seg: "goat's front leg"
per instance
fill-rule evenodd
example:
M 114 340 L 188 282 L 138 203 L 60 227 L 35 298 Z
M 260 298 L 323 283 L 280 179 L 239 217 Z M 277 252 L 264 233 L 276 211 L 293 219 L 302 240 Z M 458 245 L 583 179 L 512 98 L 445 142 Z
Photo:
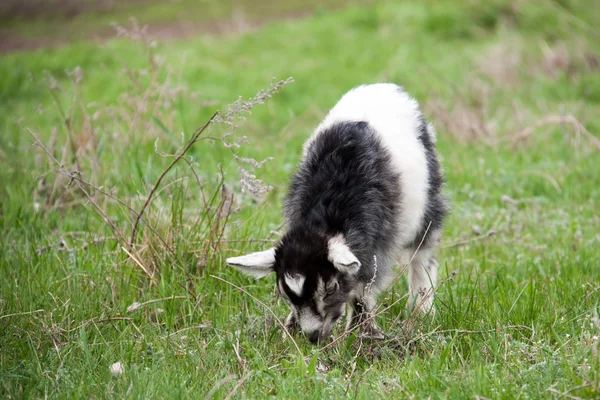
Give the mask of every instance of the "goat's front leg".
M 374 296 L 367 295 L 362 298 L 354 299 L 351 304 L 351 309 L 348 316 L 347 329 L 348 330 L 358 326 L 360 330 L 360 337 L 363 337 L 373 339 L 384 339 L 385 337 L 382 331 L 378 327 L 375 320 L 375 316 L 373 312 L 376 304 Z
M 299 330 L 300 328 L 295 315 L 294 312 L 290 312 L 284 323 L 285 329 L 290 333 L 296 330 Z M 287 335 L 286 335 L 286 331 L 282 332 L 282 337 L 285 339 Z

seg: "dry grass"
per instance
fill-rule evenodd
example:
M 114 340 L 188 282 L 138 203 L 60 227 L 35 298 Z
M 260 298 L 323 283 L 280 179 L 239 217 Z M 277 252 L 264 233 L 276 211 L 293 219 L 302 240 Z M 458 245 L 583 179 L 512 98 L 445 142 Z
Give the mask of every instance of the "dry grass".
M 530 135 L 537 131 L 539 127 L 557 125 L 562 126 L 569 125 L 573 127 L 576 141 L 581 142 L 581 136 L 585 137 L 593 147 L 600 151 L 600 140 L 589 132 L 581 122 L 571 115 L 561 116 L 548 115 L 542 118 L 516 135 L 513 140 L 513 147 L 519 145 L 524 141 L 528 139 Z
M 486 52 L 477 58 L 476 63 L 476 69 L 478 74 L 487 78 L 496 86 L 499 87 L 510 85 L 517 85 L 520 81 L 520 73 L 523 61 L 523 44 L 517 40 L 509 42 L 502 42 L 492 47 Z
M 559 41 L 552 45 L 545 42 L 540 43 L 541 55 L 541 59 L 538 63 L 532 64 L 530 72 L 533 76 L 540 71 L 556 80 L 561 73 L 571 78 L 575 78 L 584 72 L 592 72 L 600 70 L 600 56 L 592 52 L 582 39 L 574 45 L 572 44 L 567 45 L 565 42 Z
M 450 134 L 457 139 L 464 142 L 482 142 L 492 145 L 496 143 L 497 135 L 497 130 L 493 122 L 489 103 L 491 87 L 483 81 L 479 80 L 473 82 L 468 89 L 469 91 L 468 95 L 457 93 L 451 105 L 440 100 L 433 100 L 428 102 L 425 106 L 426 111 L 439 129 Z
M 255 107 L 263 103 L 293 80 L 273 81 L 269 87 L 248 100 L 240 98 L 220 112 L 216 111 L 187 141 L 176 141 L 170 127 L 177 126 L 178 110 L 174 105 L 181 101 L 191 102 L 205 108 L 214 108 L 214 102 L 199 99 L 198 95 L 176 84 L 177 71 L 172 70 L 155 52 L 156 43 L 148 37 L 146 29 L 133 20 L 130 28 L 116 27 L 118 35 L 138 43 L 146 56 L 147 64 L 144 68 L 132 68 L 124 64 L 123 71 L 131 89 L 119 96 L 117 104 L 105 106 L 85 104 L 82 88 L 84 73 L 79 67 L 67 74 L 71 87 L 70 91 L 62 88 L 54 77 L 47 73 L 43 84 L 51 94 L 62 124 L 53 129 L 48 143 L 44 143 L 36 132 L 28 130 L 51 163 L 46 164 L 38 157 L 38 166 L 44 170 L 33 193 L 37 209 L 42 212 L 90 204 L 93 210 L 106 224 L 124 252 L 135 265 L 156 284 L 156 267 L 167 260 L 181 266 L 185 264 L 176 248 L 183 239 L 188 243 L 200 269 L 204 267 L 209 256 L 217 252 L 222 241 L 230 214 L 234 212 L 232 191 L 225 185 L 225 174 L 221 168 L 209 165 L 200 165 L 186 154 L 192 147 L 221 145 L 239 166 L 242 192 L 259 201 L 271 189 L 253 174 L 271 159 L 259 161 L 238 155 L 240 147 L 247 143 L 248 139 L 235 133 L 240 121 Z M 132 197 L 121 196 L 118 188 L 126 177 L 102 155 L 108 153 L 100 148 L 100 143 L 108 144 L 111 158 L 126 159 L 132 148 L 153 145 L 159 162 L 166 165 L 149 189 L 137 189 L 139 195 Z M 188 202 L 203 204 L 186 225 L 174 225 L 169 198 L 179 194 Z M 166 183 L 166 178 L 172 170 L 177 170 L 179 178 Z M 172 155 L 158 149 L 165 141 L 168 147 L 175 150 Z M 202 253 L 191 249 L 193 243 L 205 243 Z M 131 221 L 129 226 L 113 222 L 123 218 Z M 210 171 L 217 171 L 215 178 L 206 177 Z M 208 129 L 218 135 L 207 135 Z M 65 140 L 61 145 L 61 133 Z M 217 124 L 221 129 L 212 129 Z M 147 196 L 140 193 L 147 190 Z
M 523 44 L 518 41 L 501 42 L 475 60 L 475 69 L 464 88 L 456 88 L 451 104 L 437 99 L 428 102 L 425 108 L 437 125 L 443 130 L 462 142 L 481 142 L 494 147 L 502 142 L 518 143 L 522 146 L 524 141 L 534 131 L 542 126 L 555 125 L 572 125 L 575 129 L 574 135 L 578 139 L 582 136 L 589 140 L 594 148 L 600 149 L 600 140 L 587 130 L 581 119 L 574 115 L 549 115 L 541 103 L 538 110 L 522 107 L 515 101 L 511 99 L 511 91 L 517 91 L 529 81 L 544 75 L 556 80 L 561 74 L 572 80 L 577 80 L 582 73 L 592 73 L 600 68 L 600 58 L 590 50 L 583 40 L 571 47 L 560 41 L 551 46 L 541 41 L 539 54 L 525 53 Z M 498 99 L 507 99 L 499 103 Z

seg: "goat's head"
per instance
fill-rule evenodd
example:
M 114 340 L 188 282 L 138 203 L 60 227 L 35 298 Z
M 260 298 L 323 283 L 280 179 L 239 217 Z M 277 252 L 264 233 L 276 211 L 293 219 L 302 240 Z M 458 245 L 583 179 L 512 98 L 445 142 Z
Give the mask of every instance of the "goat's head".
M 275 248 L 242 256 L 226 259 L 228 264 L 249 275 L 259 278 L 275 272 L 277 277 L 277 290 L 288 303 L 292 309 L 294 321 L 314 344 L 329 337 L 335 323 L 341 316 L 356 286 L 356 278 L 361 264 L 346 244 L 342 235 L 328 237 L 303 228 L 296 228 L 290 230 Z

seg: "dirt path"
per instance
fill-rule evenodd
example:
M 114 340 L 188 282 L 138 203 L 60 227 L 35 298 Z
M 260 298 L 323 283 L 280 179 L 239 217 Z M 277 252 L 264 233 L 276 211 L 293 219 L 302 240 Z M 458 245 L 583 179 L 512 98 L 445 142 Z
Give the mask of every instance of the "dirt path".
M 0 54 L 21 50 L 27 50 L 60 46 L 70 42 L 84 40 L 102 41 L 115 37 L 115 30 L 108 24 L 113 20 L 126 21 L 126 16 L 132 15 L 149 16 L 148 11 L 155 11 L 148 24 L 148 35 L 162 41 L 189 38 L 200 34 L 221 35 L 239 34 L 253 30 L 267 23 L 280 20 L 293 20 L 310 15 L 317 9 L 336 9 L 352 3 L 366 3 L 370 0 L 289 0 L 283 7 L 278 0 L 217 0 L 221 3 L 162 0 L 0 0 Z M 157 7 L 162 6 L 166 2 L 169 15 L 156 14 Z
M 308 16 L 310 12 L 306 12 L 261 19 L 236 19 L 196 23 L 186 22 L 163 22 L 153 25 L 148 25 L 147 30 L 149 36 L 162 42 L 171 40 L 191 38 L 201 34 L 225 36 L 240 34 L 254 30 L 267 23 L 277 21 L 286 20 L 293 21 Z M 86 33 L 85 37 L 72 40 L 54 37 L 28 37 L 21 35 L 17 32 L 9 30 L 0 30 L 0 55 L 21 50 L 32 50 L 36 49 L 58 47 L 77 40 L 105 41 L 116 37 L 115 29 L 110 28 Z

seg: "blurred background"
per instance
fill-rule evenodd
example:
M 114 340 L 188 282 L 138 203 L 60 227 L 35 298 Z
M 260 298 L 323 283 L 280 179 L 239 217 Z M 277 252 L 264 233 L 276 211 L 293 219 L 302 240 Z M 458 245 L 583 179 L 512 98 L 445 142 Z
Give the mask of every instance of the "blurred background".
M 114 30 L 110 28 L 109 23 L 126 23 L 129 17 L 134 16 L 142 24 L 149 24 L 152 35 L 162 39 L 189 37 L 199 33 L 228 34 L 238 33 L 276 19 L 294 19 L 314 13 L 339 8 L 359 1 L 328 0 L 324 1 L 306 0 L 277 1 L 273 0 L 226 0 L 220 1 L 206 0 L 25 0 L 3 0 L 0 5 L 0 33 L 2 37 L 0 47 L 2 51 L 44 47 L 77 40 L 90 39 L 99 39 L 113 36 Z M 362 4 L 368 4 L 370 0 L 364 0 Z

